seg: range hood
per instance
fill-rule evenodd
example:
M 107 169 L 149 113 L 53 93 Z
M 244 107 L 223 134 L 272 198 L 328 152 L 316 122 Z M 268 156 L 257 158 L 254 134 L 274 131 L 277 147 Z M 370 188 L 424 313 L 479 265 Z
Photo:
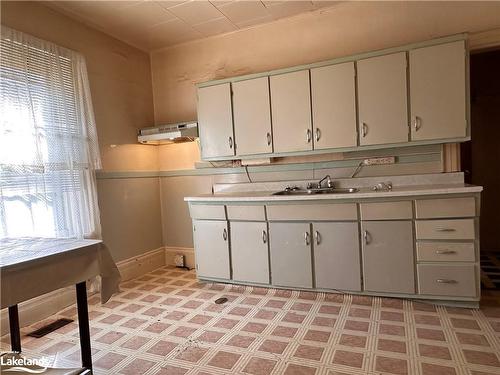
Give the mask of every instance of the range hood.
M 195 140 L 198 136 L 197 122 L 192 121 L 190 122 L 185 122 L 173 124 L 160 125 L 160 126 L 144 128 L 139 130 L 138 135 L 138 141 L 143 144 L 147 144 L 156 145 L 174 143 L 186 142 Z

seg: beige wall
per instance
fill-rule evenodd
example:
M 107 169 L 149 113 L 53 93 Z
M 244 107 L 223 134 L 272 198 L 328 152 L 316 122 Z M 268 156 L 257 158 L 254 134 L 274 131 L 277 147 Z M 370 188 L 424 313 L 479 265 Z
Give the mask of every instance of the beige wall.
M 245 30 L 192 42 L 153 52 L 151 58 L 156 123 L 177 121 L 196 118 L 196 97 L 195 84 L 199 82 L 303 64 L 450 35 L 463 32 L 477 32 L 500 27 L 500 2 L 344 2 L 333 8 L 271 23 Z M 171 169 L 181 169 L 170 156 L 160 150 L 159 163 Z M 176 150 L 183 153 L 194 152 L 191 144 L 176 145 Z
M 87 65 L 103 165 L 104 170 L 156 170 L 158 166 L 158 149 L 154 147 L 138 145 L 136 132 L 138 128 L 153 124 L 153 106 L 149 55 L 135 48 L 69 18 L 39 3 L 31 2 L 9 2 L 1 1 L 1 22 L 5 25 L 80 52 L 86 56 Z M 108 246 L 115 260 L 122 260 L 162 246 L 159 183 L 159 178 L 147 179 L 98 180 L 98 190 L 104 241 Z

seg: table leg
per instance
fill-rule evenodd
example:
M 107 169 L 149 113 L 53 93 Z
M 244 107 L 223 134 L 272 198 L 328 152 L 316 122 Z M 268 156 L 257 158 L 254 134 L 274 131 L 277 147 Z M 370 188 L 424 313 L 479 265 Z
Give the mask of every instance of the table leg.
M 17 352 L 21 352 L 21 346 L 20 329 L 19 322 L 18 305 L 15 305 L 8 307 L 9 319 L 10 330 L 11 346 L 12 351 Z
M 87 301 L 86 282 L 82 282 L 77 284 L 76 283 L 77 306 L 78 314 L 79 330 L 81 351 L 82 367 L 87 369 L 92 370 L 92 365 L 90 335 L 89 325 L 88 308 Z

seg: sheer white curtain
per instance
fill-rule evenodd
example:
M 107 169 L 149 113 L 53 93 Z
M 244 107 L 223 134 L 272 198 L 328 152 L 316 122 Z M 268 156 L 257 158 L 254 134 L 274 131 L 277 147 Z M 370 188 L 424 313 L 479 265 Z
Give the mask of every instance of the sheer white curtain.
M 95 170 L 101 168 L 95 123 L 85 61 L 81 54 L 3 26 L 1 32 L 0 79 L 0 238 L 15 237 L 50 237 L 67 238 L 100 237 L 100 223 L 96 189 Z

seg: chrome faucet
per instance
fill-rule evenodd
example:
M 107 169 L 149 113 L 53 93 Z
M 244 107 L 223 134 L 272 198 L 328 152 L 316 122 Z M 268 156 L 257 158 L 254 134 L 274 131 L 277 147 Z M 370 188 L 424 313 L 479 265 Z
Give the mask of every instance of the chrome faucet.
M 313 183 L 309 183 L 307 186 L 308 189 L 315 188 L 320 189 L 322 188 L 322 184 L 326 179 L 326 184 L 328 188 L 333 188 L 333 182 L 330 176 L 331 175 L 326 175 L 325 177 L 321 179 L 318 183 L 314 184 Z

